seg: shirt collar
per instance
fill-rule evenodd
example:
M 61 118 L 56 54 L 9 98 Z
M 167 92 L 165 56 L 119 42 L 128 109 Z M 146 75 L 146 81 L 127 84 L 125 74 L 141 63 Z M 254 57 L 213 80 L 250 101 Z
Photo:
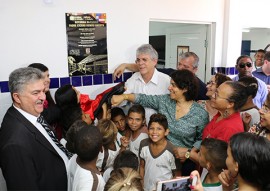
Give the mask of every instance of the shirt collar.
M 158 72 L 156 68 L 155 69 L 153 75 L 151 79 L 148 83 L 151 82 L 155 84 L 159 83 L 158 82 Z M 140 72 L 137 79 L 139 79 L 144 82 L 143 78 L 142 77 L 141 73 Z
M 256 68 L 256 72 L 263 72 L 262 69 L 262 67 L 261 67 L 257 69 Z
M 35 116 L 28 113 L 21 109 L 17 107 L 13 104 L 14 108 L 16 109 L 27 119 L 34 125 L 37 123 L 37 118 L 39 118 Z

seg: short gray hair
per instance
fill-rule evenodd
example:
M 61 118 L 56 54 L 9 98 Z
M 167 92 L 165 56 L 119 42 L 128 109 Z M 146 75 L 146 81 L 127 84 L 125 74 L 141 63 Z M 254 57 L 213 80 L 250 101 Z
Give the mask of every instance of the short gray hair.
M 199 64 L 199 57 L 193 52 L 187 52 L 179 54 L 179 60 L 181 60 L 189 57 L 193 57 L 194 59 L 193 67 L 196 68 L 198 68 Z
M 25 85 L 29 84 L 29 83 L 37 81 L 43 79 L 43 77 L 42 72 L 38 69 L 29 67 L 25 67 L 23 68 L 19 68 L 13 71 L 9 76 L 9 80 L 8 84 L 9 86 L 9 90 L 11 94 L 15 93 L 22 92 Z
M 136 58 L 137 57 L 142 54 L 148 54 L 151 58 L 152 59 L 158 60 L 158 54 L 156 50 L 151 46 L 153 45 L 148 44 L 145 44 L 141 45 L 141 46 L 137 48 L 136 54 Z

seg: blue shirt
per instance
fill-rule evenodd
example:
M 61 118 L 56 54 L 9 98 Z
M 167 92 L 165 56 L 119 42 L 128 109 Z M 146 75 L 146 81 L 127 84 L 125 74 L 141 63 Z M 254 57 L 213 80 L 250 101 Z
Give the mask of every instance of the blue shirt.
M 267 97 L 268 92 L 266 84 L 261 80 L 255 76 L 252 77 L 255 77 L 257 79 L 258 83 L 258 90 L 256 95 L 253 99 L 253 103 L 260 109 L 262 108 L 262 106 L 264 103 Z M 232 81 L 237 81 L 239 80 L 239 76 L 238 75 L 232 79 L 234 80 Z
M 258 68 L 257 70 L 253 71 L 252 75 L 253 74 L 256 78 L 258 78 L 267 84 L 270 84 L 270 76 L 265 75 L 263 71 L 262 72 L 262 68 Z

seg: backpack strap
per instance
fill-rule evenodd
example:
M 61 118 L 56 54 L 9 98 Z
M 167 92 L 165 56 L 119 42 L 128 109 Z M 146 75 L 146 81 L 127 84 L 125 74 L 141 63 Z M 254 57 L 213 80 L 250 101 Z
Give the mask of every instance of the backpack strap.
M 106 164 L 108 159 L 109 153 L 108 154 L 108 149 L 104 149 L 104 156 L 101 169 L 102 174 L 105 170 Z
M 98 178 L 96 173 L 94 173 L 91 169 L 90 171 L 92 175 L 93 179 L 92 191 L 97 191 L 98 183 L 99 183 Z

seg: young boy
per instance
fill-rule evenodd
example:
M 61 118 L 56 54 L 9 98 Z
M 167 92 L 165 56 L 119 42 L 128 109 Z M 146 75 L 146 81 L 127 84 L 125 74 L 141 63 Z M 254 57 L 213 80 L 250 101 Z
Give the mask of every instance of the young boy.
M 71 152 L 75 154 L 72 156 L 68 162 L 67 168 L 68 184 L 68 191 L 72 191 L 72 187 L 74 178 L 74 174 L 78 165 L 77 164 L 76 160 L 77 158 L 77 154 L 76 154 L 74 146 L 75 142 L 75 137 L 80 130 L 80 129 L 89 127 L 88 126 L 88 125 L 85 121 L 81 120 L 77 120 L 71 125 L 66 134 L 66 148 Z
M 223 141 L 216 139 L 211 138 L 207 138 L 202 141 L 200 150 L 199 155 L 199 162 L 201 167 L 203 167 L 203 171 L 201 175 L 201 180 L 204 190 L 205 191 L 222 191 L 222 186 L 218 178 L 218 175 L 223 171 L 221 170 L 227 168 L 226 166 L 227 150 L 227 143 Z
M 173 153 L 173 146 L 166 138 L 169 132 L 167 119 L 164 115 L 160 114 L 153 114 L 150 118 L 148 129 L 149 139 L 142 140 L 139 151 L 140 163 L 140 174 L 144 181 L 144 190 L 156 190 L 156 186 L 158 181 L 167 180 L 173 178 L 174 170 L 176 169 L 175 160 Z
M 131 131 L 127 124 L 126 120 L 126 116 L 122 108 L 118 107 L 115 107 L 111 109 L 111 119 L 114 123 L 116 126 L 118 130 L 117 139 L 117 141 L 120 147 L 121 141 L 121 137 L 124 136 L 128 138 L 130 137 Z
M 131 130 L 131 134 L 130 138 L 123 136 L 121 139 L 121 151 L 128 147 L 129 147 L 129 150 L 136 154 L 137 158 L 138 156 L 139 148 L 141 141 L 147 138 L 148 138 L 147 130 L 145 127 L 145 110 L 143 106 L 136 104 L 132 106 L 128 111 L 127 123 Z
M 97 157 L 102 148 L 102 136 L 98 128 L 93 125 L 87 127 L 79 130 L 75 137 L 75 151 L 78 156 L 76 160 L 78 165 L 76 169 L 75 168 L 74 178 L 71 190 L 75 191 L 80 190 L 104 190 L 105 183 L 99 171 L 96 166 Z

